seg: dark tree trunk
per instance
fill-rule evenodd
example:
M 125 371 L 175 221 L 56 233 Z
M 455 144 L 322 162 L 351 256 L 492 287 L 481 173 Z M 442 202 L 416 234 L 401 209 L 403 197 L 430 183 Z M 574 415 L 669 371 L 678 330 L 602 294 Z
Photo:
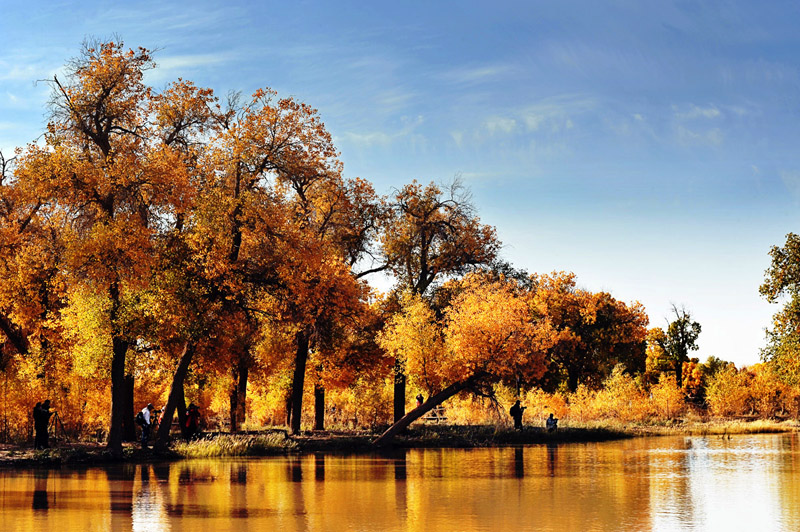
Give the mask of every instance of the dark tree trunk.
M 231 409 L 230 416 L 230 432 L 234 433 L 238 431 L 240 426 L 245 420 L 246 392 L 249 368 L 244 361 L 240 361 L 236 366 L 234 370 L 234 385 L 231 391 L 230 400 Z
M 190 342 L 186 342 L 173 377 L 169 394 L 163 417 L 159 427 L 155 447 L 156 451 L 161 452 L 166 450 L 169 443 L 172 420 L 176 410 L 185 414 L 185 402 L 183 393 L 184 383 L 193 355 L 193 347 Z M 181 423 L 182 434 L 184 431 L 185 423 Z
M 28 344 L 27 339 L 22 331 L 17 327 L 4 315 L 0 313 L 0 331 L 2 331 L 9 340 L 19 354 L 24 356 L 28 354 Z
M 461 391 L 472 387 L 478 380 L 485 375 L 475 375 L 464 381 L 461 381 L 453 384 L 429 398 L 425 403 L 411 411 L 400 420 L 387 429 L 384 433 L 373 442 L 373 445 L 380 446 L 390 443 L 393 438 L 408 427 L 412 423 L 443 402 Z
M 130 374 L 126 374 L 124 378 L 125 390 L 124 398 L 125 400 L 123 407 L 124 414 L 122 418 L 122 428 L 123 440 L 128 442 L 136 440 L 136 431 L 134 421 L 135 412 L 134 395 L 134 384 L 135 386 L 134 376 Z
M 396 361 L 394 371 L 395 371 L 394 386 L 393 419 L 395 424 L 405 416 L 406 392 L 406 376 L 404 373 L 404 369 L 400 363 Z
M 285 400 L 286 410 L 286 420 L 285 422 L 287 427 L 291 427 L 292 407 L 292 394 L 290 388 L 287 393 L 287 396 Z
M 571 392 L 576 392 L 578 385 L 578 376 L 577 372 L 569 371 L 568 369 L 568 387 Z
M 185 390 L 183 386 L 182 386 L 177 389 L 178 399 L 176 405 L 176 409 L 178 420 L 179 427 L 183 438 L 186 439 L 187 435 L 186 421 L 187 417 L 186 415 L 187 407 L 185 397 Z
M 117 322 L 120 305 L 119 287 L 117 281 L 113 281 L 109 287 L 109 297 L 111 301 L 111 309 L 109 315 L 112 329 L 111 393 L 110 424 L 108 436 L 107 448 L 113 457 L 122 458 L 122 425 L 123 421 L 126 391 L 125 374 L 125 361 L 129 343 L 122 335 Z
M 323 431 L 324 429 L 325 391 L 323 386 L 315 385 L 314 393 L 315 401 L 315 419 L 314 430 Z
M 309 331 L 305 329 L 297 333 L 296 338 L 297 344 L 293 382 L 292 384 L 290 432 L 297 435 L 301 429 L 302 400 L 304 384 L 305 370 L 309 349 Z
M 125 369 L 125 359 L 129 343 L 120 337 L 115 335 L 112 339 L 112 345 L 113 351 L 111 367 L 111 413 L 110 426 L 107 447 L 113 457 L 120 458 L 122 455 L 122 421 L 125 414 L 124 410 L 126 394 Z

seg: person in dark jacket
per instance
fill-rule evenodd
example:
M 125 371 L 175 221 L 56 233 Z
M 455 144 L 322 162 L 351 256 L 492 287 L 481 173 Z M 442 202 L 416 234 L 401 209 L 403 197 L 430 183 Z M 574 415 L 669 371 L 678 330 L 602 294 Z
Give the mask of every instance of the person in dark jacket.
M 34 445 L 34 449 L 44 449 L 49 447 L 48 427 L 50 418 L 53 414 L 50 410 L 50 400 L 46 400 L 42 403 L 37 403 L 33 410 L 34 430 L 35 430 Z
M 526 407 L 520 406 L 520 402 L 518 399 L 512 407 L 511 407 L 509 412 L 511 416 L 514 420 L 514 427 L 516 430 L 520 430 L 523 428 L 522 421 L 523 413 Z

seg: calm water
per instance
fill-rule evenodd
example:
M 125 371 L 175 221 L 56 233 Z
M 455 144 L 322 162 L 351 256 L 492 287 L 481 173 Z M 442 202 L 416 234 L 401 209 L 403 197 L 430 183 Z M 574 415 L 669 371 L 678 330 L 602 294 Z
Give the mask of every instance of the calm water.
M 758 436 L 653 438 L 619 442 L 470 450 L 417 450 L 388 455 L 346 457 L 330 455 L 218 461 L 199 460 L 174 464 L 79 469 L 0 471 L 0 530 L 7 531 L 238 531 L 252 530 L 409 531 L 627 530 L 660 531 L 687 530 L 800 530 L 800 445 L 796 435 L 762 435 Z

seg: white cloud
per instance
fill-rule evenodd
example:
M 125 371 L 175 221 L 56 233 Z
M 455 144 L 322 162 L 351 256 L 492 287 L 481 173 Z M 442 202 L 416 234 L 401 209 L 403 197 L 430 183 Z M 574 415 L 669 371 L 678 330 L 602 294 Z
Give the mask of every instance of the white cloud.
M 515 70 L 510 65 L 487 65 L 481 67 L 456 69 L 445 73 L 441 76 L 446 80 L 456 83 L 466 84 L 477 83 L 487 81 L 497 81 Z
M 722 113 L 717 106 L 713 105 L 705 107 L 702 107 L 692 104 L 686 109 L 681 110 L 677 106 L 673 106 L 675 117 L 681 120 L 691 120 L 703 118 L 706 119 L 714 119 L 722 117 Z
M 395 136 L 382 132 L 359 133 L 355 132 L 345 132 L 342 137 L 348 142 L 361 146 L 387 145 L 391 144 Z
M 414 133 L 417 128 L 424 123 L 424 117 L 420 115 L 413 117 L 404 116 L 400 118 L 402 127 L 396 131 L 389 133 L 384 131 L 362 132 L 347 131 L 341 137 L 345 142 L 355 144 L 362 147 L 381 145 L 386 146 L 404 138 L 410 138 L 413 143 L 418 147 L 425 144 L 425 137 L 421 135 L 415 135 Z M 335 137 L 334 142 L 339 142 Z
M 721 128 L 715 128 L 704 131 L 698 131 L 692 130 L 681 125 L 678 125 L 676 131 L 677 139 L 679 143 L 689 146 L 694 145 L 709 145 L 718 146 L 723 143 L 724 137 Z
M 511 118 L 501 117 L 496 116 L 486 119 L 484 125 L 491 135 L 498 133 L 510 134 L 516 127 L 517 121 Z
M 186 77 L 188 71 L 199 68 L 205 68 L 217 64 L 231 62 L 235 59 L 230 53 L 220 53 L 216 54 L 195 54 L 183 55 L 161 56 L 156 56 L 156 63 L 158 68 L 148 71 L 146 75 L 148 82 L 152 83 L 180 77 Z
M 555 133 L 565 129 L 572 129 L 574 125 L 574 117 L 588 112 L 596 107 L 596 102 L 590 98 L 578 95 L 565 95 L 556 97 L 544 99 L 535 104 L 527 106 L 520 113 L 523 121 L 529 131 L 536 131 L 546 128 L 551 132 Z

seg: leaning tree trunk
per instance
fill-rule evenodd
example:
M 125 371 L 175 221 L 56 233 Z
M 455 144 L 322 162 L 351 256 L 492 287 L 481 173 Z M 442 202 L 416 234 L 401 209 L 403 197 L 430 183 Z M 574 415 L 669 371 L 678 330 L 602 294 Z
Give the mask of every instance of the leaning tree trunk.
M 155 447 L 156 451 L 161 452 L 166 451 L 169 442 L 172 420 L 176 410 L 185 412 L 185 408 L 183 388 L 186 375 L 194 353 L 193 346 L 187 341 L 184 345 L 183 351 L 180 358 L 172 380 L 170 391 L 162 420 L 159 426 Z
M 412 423 L 443 402 L 461 391 L 472 387 L 483 375 L 475 375 L 465 380 L 453 384 L 429 398 L 425 403 L 411 411 L 401 419 L 390 427 L 380 436 L 373 443 L 374 446 L 381 446 L 390 443 L 392 439 L 406 428 Z
M 319 385 L 315 385 L 314 393 L 315 401 L 315 419 L 314 430 L 322 431 L 324 429 L 325 389 Z
M 297 344 L 293 382 L 292 385 L 290 431 L 293 434 L 299 434 L 301 427 L 302 401 L 304 383 L 305 371 L 309 350 L 309 333 L 308 329 L 304 329 L 296 334 Z
M 2 331 L 20 355 L 25 356 L 29 354 L 29 348 L 27 338 L 20 328 L 13 324 L 9 318 L 3 314 L 0 314 L 0 331 Z

